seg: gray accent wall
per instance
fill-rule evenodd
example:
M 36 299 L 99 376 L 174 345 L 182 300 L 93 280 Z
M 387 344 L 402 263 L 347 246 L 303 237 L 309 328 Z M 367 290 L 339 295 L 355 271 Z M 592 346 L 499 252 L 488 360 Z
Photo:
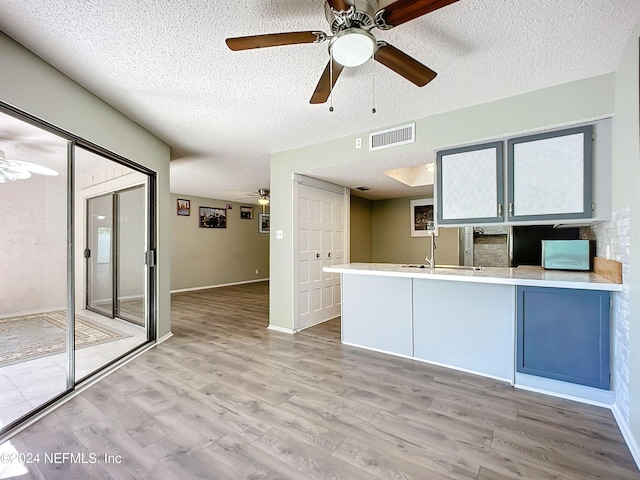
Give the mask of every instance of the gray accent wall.
M 260 206 L 194 196 L 171 194 L 171 202 L 173 209 L 171 213 L 171 290 L 195 289 L 235 283 L 241 283 L 267 279 L 269 275 L 269 234 L 258 233 L 258 213 L 263 212 Z M 198 211 L 200 206 L 226 209 L 227 204 L 232 205 L 232 209 L 227 210 L 227 228 L 199 228 L 199 218 Z M 177 216 L 177 202 L 178 198 L 190 200 L 191 211 L 189 216 Z M 249 220 L 240 218 L 240 205 L 253 206 L 254 210 L 253 219 Z
M 373 261 L 384 263 L 424 263 L 426 253 L 430 253 L 430 237 L 411 237 L 411 198 L 398 198 L 400 199 L 380 200 L 373 202 Z M 458 250 L 459 240 L 457 228 L 439 228 L 439 235 L 435 237 L 436 245 L 436 264 L 458 264 Z
M 74 134 L 131 160 L 156 172 L 158 197 L 157 212 L 157 291 L 158 339 L 171 331 L 170 317 L 169 173 L 170 150 L 167 145 L 142 127 L 5 35 L 0 32 L 0 64 L 12 66 L 3 72 L 0 84 L 0 99 L 18 108 Z
M 362 262 L 367 263 L 372 262 L 373 256 L 373 201 L 350 194 L 350 261 L 356 263 Z

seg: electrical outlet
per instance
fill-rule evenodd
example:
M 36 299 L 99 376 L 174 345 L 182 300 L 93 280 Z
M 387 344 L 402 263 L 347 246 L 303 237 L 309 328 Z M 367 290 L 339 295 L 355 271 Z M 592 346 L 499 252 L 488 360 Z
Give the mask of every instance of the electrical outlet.
M 362 146 L 362 138 L 357 138 L 356 141 L 356 149 L 360 149 Z
M 257 268 L 255 271 L 255 274 L 259 274 L 259 270 Z
M 276 239 L 281 239 L 279 240 L 283 239 L 283 230 L 277 230 L 276 233 Z

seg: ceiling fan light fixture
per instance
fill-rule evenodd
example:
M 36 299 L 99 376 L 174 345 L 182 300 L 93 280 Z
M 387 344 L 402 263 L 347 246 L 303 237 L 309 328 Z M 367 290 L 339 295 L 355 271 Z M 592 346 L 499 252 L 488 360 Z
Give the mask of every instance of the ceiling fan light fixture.
M 265 197 L 261 197 L 258 199 L 258 203 L 261 205 L 268 205 L 270 201 L 269 200 L 269 199 Z
M 330 52 L 334 60 L 340 64 L 347 67 L 355 67 L 363 64 L 372 57 L 376 46 L 376 39 L 368 32 L 359 28 L 349 28 L 337 34 L 332 41 L 330 45 Z
M 31 173 L 35 173 L 43 175 L 54 176 L 59 175 L 58 172 L 46 167 L 29 162 L 16 160 L 10 160 L 6 159 L 4 151 L 0 150 L 0 183 L 5 183 L 8 181 L 12 181 L 27 179 L 31 177 Z

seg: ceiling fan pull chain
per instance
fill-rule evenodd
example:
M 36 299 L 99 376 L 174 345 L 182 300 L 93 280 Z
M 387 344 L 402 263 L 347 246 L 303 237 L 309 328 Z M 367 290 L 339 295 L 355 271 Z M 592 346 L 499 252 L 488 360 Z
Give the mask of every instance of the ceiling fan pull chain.
M 331 50 L 330 53 L 330 62 L 329 66 L 330 70 L 330 104 L 329 111 L 332 112 L 334 111 L 333 102 L 333 54 Z
M 376 113 L 375 102 L 375 65 L 371 65 L 373 66 L 372 83 L 372 114 L 374 114 Z

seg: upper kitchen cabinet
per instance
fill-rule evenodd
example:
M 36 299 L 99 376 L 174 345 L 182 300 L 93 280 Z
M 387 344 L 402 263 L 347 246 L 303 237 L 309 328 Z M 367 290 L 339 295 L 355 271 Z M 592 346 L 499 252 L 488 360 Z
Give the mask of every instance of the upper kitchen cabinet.
M 436 161 L 437 221 L 438 225 L 457 224 L 471 224 L 500 222 L 504 221 L 503 207 L 504 203 L 503 158 L 503 141 L 452 149 L 438 152 Z
M 510 139 L 507 143 L 508 199 L 507 220 L 541 220 L 550 221 L 592 218 L 592 185 L 593 127 L 589 125 L 581 127 Z
M 611 216 L 612 198 L 612 143 L 611 118 L 606 118 L 587 125 L 517 137 L 505 137 L 501 141 L 439 151 L 437 155 L 437 172 L 435 184 L 437 208 L 437 224 L 450 226 L 487 225 L 498 222 L 509 224 L 583 224 L 609 220 Z

